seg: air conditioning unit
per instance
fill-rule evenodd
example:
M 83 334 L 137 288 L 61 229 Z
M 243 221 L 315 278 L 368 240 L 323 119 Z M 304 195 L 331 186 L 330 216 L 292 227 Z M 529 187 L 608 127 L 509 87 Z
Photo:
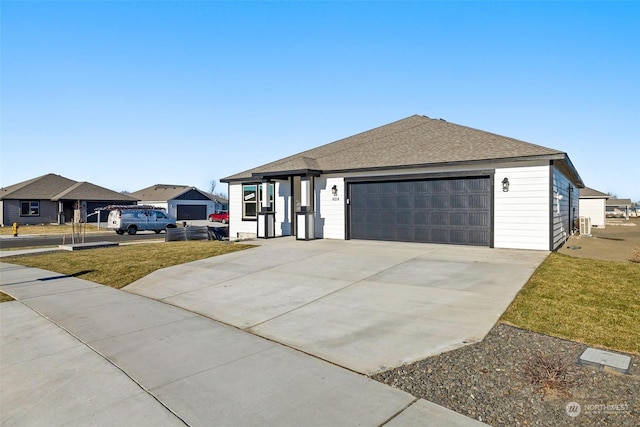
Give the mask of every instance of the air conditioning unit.
M 591 218 L 589 217 L 580 217 L 579 220 L 579 227 L 580 235 L 585 235 L 590 236 L 591 234 L 591 229 L 592 227 L 591 222 Z

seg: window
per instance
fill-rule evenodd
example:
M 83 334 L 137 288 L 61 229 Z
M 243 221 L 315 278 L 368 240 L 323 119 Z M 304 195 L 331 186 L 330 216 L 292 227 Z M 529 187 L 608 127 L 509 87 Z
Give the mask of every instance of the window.
M 39 216 L 39 201 L 25 201 L 21 202 L 21 207 L 20 216 Z
M 262 184 L 258 185 L 254 184 L 243 185 L 243 219 L 253 219 L 257 218 L 257 214 L 262 201 Z M 269 184 L 269 207 L 273 210 L 274 202 L 274 184 Z
M 257 218 L 257 185 L 243 185 L 243 218 Z

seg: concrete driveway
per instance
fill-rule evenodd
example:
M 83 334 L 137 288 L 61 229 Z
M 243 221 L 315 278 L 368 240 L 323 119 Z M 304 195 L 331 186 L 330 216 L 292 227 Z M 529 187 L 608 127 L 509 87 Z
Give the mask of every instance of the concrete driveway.
M 360 373 L 371 374 L 479 341 L 486 335 L 527 280 L 549 253 L 538 251 L 506 250 L 475 247 L 391 242 L 318 240 L 298 242 L 291 237 L 259 241 L 256 248 L 160 270 L 124 288 L 127 291 L 159 300 L 209 317 L 305 352 Z

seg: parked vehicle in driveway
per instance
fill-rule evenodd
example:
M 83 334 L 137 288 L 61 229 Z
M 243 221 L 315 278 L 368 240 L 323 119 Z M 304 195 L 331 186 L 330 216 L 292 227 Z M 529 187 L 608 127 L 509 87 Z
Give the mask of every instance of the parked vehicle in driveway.
M 220 222 L 224 224 L 228 223 L 229 219 L 229 216 L 228 211 L 218 211 L 218 212 L 210 214 L 209 217 L 209 221 L 212 222 L 217 221 L 215 222 Z
M 132 206 L 131 208 L 124 207 L 110 211 L 108 218 L 108 229 L 113 229 L 116 233 L 121 235 L 126 232 L 130 235 L 134 235 L 139 231 L 143 231 L 150 230 L 159 233 L 167 228 L 176 228 L 176 220 L 170 217 L 160 209 L 148 208 L 137 208 Z

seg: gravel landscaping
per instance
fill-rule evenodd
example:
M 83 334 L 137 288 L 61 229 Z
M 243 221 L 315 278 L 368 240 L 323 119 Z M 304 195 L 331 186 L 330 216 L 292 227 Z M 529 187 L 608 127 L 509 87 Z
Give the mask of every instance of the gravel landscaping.
M 611 373 L 577 365 L 577 359 L 587 346 L 583 344 L 560 339 L 524 330 L 499 323 L 481 342 L 374 375 L 372 378 L 493 426 L 539 425 L 544 426 L 580 425 L 591 426 L 640 426 L 640 358 L 632 354 L 631 375 Z M 572 416 L 568 415 L 567 405 L 573 401 L 581 405 L 578 413 L 573 406 Z

